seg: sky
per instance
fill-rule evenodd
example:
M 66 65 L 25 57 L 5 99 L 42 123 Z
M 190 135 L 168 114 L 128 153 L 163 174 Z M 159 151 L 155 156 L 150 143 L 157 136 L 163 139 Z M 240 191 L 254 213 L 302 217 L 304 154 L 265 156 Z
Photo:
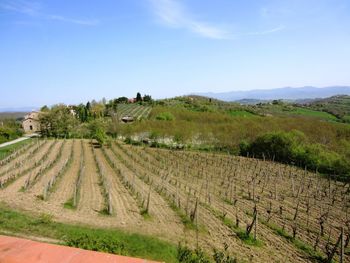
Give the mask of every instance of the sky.
M 199 92 L 222 92 L 238 90 L 265 89 L 286 87 L 350 85 L 350 0 L 123 0 L 75 1 L 63 0 L 0 0 L 0 108 L 10 107 L 51 105 L 57 103 L 77 103 L 104 97 L 110 99 L 121 96 L 134 97 L 136 93 L 149 94 L 156 99 Z

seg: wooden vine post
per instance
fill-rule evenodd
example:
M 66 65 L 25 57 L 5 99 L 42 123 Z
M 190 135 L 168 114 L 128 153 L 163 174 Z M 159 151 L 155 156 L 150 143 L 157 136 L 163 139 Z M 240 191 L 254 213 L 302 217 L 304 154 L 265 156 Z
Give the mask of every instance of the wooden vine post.
M 345 228 L 341 227 L 341 234 L 340 249 L 340 263 L 343 263 L 344 261 L 344 229 Z
M 258 217 L 258 212 L 256 209 L 255 217 L 254 232 L 254 239 L 256 242 L 257 238 L 257 231 Z

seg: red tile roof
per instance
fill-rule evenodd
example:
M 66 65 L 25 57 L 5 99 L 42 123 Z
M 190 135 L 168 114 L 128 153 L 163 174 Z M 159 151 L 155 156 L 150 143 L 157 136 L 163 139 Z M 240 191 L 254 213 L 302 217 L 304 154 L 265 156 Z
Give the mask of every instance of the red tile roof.
M 150 263 L 153 261 L 128 257 L 120 256 L 104 253 L 89 251 L 81 249 L 43 243 L 19 238 L 4 236 L 0 235 L 0 263 Z

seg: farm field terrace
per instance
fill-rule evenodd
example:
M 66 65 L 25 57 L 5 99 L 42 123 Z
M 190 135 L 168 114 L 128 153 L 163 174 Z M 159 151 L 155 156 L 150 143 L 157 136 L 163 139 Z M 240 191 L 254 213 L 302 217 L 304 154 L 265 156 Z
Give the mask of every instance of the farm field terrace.
M 220 154 L 185 151 L 175 151 L 126 145 L 119 141 L 112 141 L 111 146 L 100 147 L 89 140 L 32 140 L 1 161 L 0 172 L 0 199 L 10 208 L 35 215 L 46 214 L 52 215 L 55 221 L 109 229 L 113 229 L 155 237 L 173 244 L 185 243 L 193 249 L 197 245 L 210 255 L 213 248 L 223 250 L 224 245 L 228 247 L 228 252 L 239 261 L 268 262 L 312 262 L 324 259 L 333 248 L 338 239 L 341 227 L 344 228 L 347 252 L 350 232 L 349 217 L 350 185 L 331 181 L 318 175 L 290 166 L 259 160 Z M 247 236 L 245 227 L 252 224 L 257 214 L 256 241 L 253 237 L 254 230 Z M 350 255 L 347 253 L 345 261 L 350 260 Z M 340 251 L 336 250 L 335 261 Z

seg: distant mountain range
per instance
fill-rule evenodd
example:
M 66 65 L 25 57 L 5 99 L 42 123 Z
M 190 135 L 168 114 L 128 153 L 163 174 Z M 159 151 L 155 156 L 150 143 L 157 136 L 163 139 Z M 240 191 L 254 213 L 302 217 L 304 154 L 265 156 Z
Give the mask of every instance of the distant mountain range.
M 40 108 L 36 107 L 14 107 L 12 108 L 0 108 L 0 112 L 13 112 L 11 113 L 20 112 L 30 112 L 34 110 L 38 110 Z
M 350 86 L 333 86 L 329 87 L 320 88 L 312 87 L 302 87 L 296 88 L 288 87 L 276 89 L 266 89 L 243 91 L 235 91 L 219 93 L 194 93 L 191 95 L 196 95 L 209 97 L 225 101 L 256 100 L 262 101 L 265 100 L 275 100 L 279 99 L 286 100 L 297 100 L 308 99 L 325 98 L 337 95 L 350 95 Z

